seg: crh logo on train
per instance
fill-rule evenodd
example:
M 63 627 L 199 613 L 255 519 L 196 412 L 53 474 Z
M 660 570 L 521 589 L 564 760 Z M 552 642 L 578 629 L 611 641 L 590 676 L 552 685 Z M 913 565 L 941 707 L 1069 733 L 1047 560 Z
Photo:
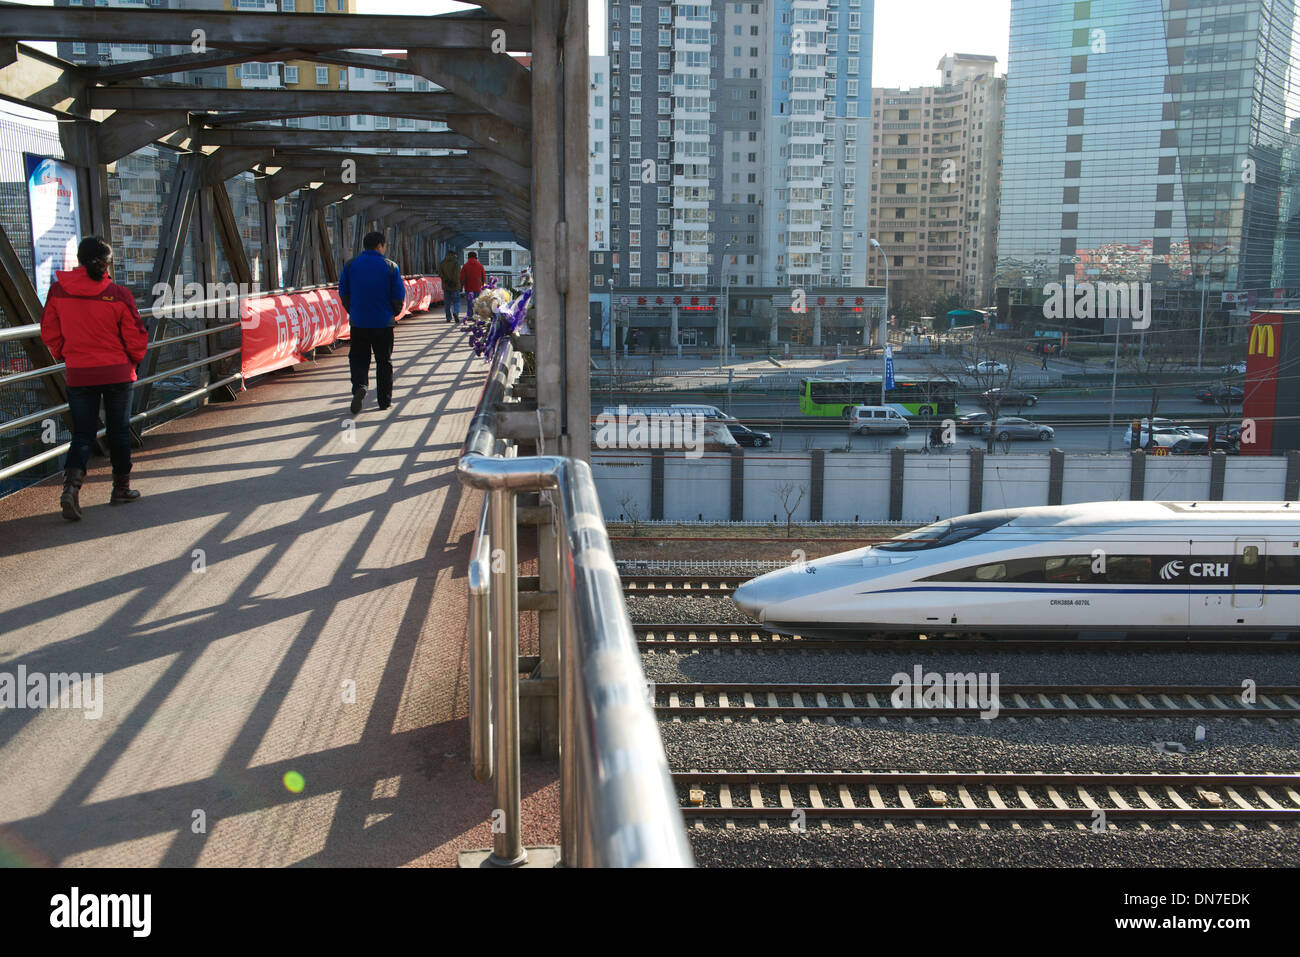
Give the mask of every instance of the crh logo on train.
M 998 694 L 999 673 L 951 673 L 923 672 L 921 665 L 916 664 L 910 677 L 905 671 L 894 674 L 890 683 L 896 687 L 891 694 L 891 703 L 895 708 L 978 710 L 982 719 L 991 720 L 997 717 L 1000 707 Z
M 1188 564 L 1181 560 L 1171 560 L 1163 565 L 1159 571 L 1160 580 L 1169 581 L 1176 580 L 1186 572 L 1189 577 L 1201 579 L 1210 578 L 1225 579 L 1231 576 L 1231 563 L 1226 561 L 1198 561 Z

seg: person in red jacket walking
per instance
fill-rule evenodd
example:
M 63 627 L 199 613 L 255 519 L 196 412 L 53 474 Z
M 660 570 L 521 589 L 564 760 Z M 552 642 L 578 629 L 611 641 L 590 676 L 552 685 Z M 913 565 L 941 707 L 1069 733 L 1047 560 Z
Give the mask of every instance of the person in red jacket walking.
M 470 251 L 467 256 L 467 260 L 460 272 L 460 283 L 466 294 L 467 302 L 467 309 L 466 318 L 470 320 L 473 316 L 474 299 L 481 292 L 486 280 L 486 274 L 474 251 Z
M 57 280 L 50 289 L 41 319 L 41 336 L 55 359 L 64 363 L 73 434 L 65 466 L 65 481 L 60 503 L 64 519 L 75 521 L 82 517 L 79 496 L 97 431 L 100 405 L 103 401 L 114 483 L 109 504 L 118 505 L 136 500 L 141 494 L 130 487 L 130 412 L 132 384 L 136 379 L 136 368 L 146 355 L 147 333 L 131 292 L 108 278 L 113 249 L 99 237 L 87 237 L 78 247 L 79 269 L 57 272 Z

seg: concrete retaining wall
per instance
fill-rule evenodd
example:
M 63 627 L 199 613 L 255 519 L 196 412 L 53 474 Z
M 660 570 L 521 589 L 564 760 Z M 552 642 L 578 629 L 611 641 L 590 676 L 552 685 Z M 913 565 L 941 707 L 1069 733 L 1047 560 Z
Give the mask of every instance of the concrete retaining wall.
M 891 519 L 923 522 L 980 509 L 1077 502 L 1127 500 L 1280 500 L 1297 497 L 1300 452 L 1284 457 L 1223 457 L 1219 464 L 1207 456 L 1147 456 L 1141 452 L 1106 455 L 1061 455 L 1049 455 L 1034 453 L 986 456 L 952 453 L 933 455 L 896 452 L 824 453 L 819 487 L 812 452 L 784 453 L 736 450 L 731 454 L 710 452 L 697 459 L 678 451 L 663 452 L 663 495 L 652 495 L 653 457 L 649 452 L 593 452 L 592 467 L 606 520 L 629 519 L 628 502 L 642 520 L 713 521 L 786 521 L 780 493 L 783 486 L 793 486 L 791 501 L 802 496 L 792 518 L 809 522 L 815 502 L 820 501 L 823 521 L 862 522 Z

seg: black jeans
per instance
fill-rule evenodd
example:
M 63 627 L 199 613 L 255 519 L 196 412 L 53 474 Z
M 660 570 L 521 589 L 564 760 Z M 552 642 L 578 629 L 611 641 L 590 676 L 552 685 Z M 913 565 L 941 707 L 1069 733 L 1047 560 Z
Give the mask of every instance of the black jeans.
M 368 389 L 370 364 L 372 350 L 375 360 L 378 402 L 382 405 L 391 403 L 393 374 L 391 359 L 394 342 L 394 328 L 360 328 L 352 325 L 349 355 L 352 388 Z
M 104 404 L 108 444 L 114 474 L 125 474 L 131 471 L 129 420 L 132 390 L 130 382 L 103 385 L 67 387 L 68 401 L 73 422 L 73 434 L 65 468 L 87 470 L 91 450 L 98 430 L 101 398 Z

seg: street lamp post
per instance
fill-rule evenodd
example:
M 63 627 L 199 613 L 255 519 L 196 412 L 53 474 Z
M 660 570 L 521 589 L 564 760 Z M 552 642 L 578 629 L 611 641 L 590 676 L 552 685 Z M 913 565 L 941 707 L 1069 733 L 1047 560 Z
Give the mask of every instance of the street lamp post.
M 722 255 L 722 265 L 720 295 L 721 301 L 721 321 L 723 358 L 729 360 L 731 355 L 728 306 L 727 283 L 728 252 L 732 244 L 727 242 Z
M 879 331 L 879 338 L 882 350 L 881 404 L 885 406 L 886 386 L 886 377 L 887 361 L 885 353 L 887 345 L 887 330 L 889 295 L 889 263 L 882 247 L 875 238 L 870 238 L 870 245 L 880 252 L 885 268 L 885 303 L 882 313 Z
M 1208 284 L 1208 268 L 1214 257 L 1228 251 L 1232 246 L 1226 245 L 1210 253 L 1202 269 L 1202 294 L 1200 312 L 1200 320 L 1198 340 L 1198 355 L 1197 372 L 1202 371 L 1204 336 L 1206 300 Z

